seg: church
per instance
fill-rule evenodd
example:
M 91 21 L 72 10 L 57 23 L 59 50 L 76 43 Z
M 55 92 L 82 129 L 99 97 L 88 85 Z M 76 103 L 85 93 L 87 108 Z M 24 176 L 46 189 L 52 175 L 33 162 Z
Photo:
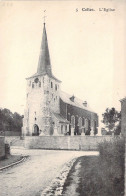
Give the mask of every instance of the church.
M 91 110 L 86 101 L 83 101 L 73 95 L 70 95 L 62 91 L 60 87 L 61 81 L 54 76 L 52 72 L 50 56 L 49 52 L 47 36 L 45 23 L 44 22 L 42 40 L 39 58 L 37 70 L 35 74 L 30 77 L 26 78 L 27 82 L 26 105 L 23 122 L 22 133 L 23 136 L 63 136 L 67 135 L 74 136 L 79 135 L 83 136 L 88 135 L 92 135 L 92 136 L 97 134 L 98 120 L 98 114 Z

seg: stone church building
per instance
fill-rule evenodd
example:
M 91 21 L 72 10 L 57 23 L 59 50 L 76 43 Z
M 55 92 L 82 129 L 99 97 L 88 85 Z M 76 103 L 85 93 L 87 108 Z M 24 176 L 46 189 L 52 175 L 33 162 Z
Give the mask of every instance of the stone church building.
M 53 135 L 53 136 L 76 135 L 94 135 L 97 133 L 98 121 L 98 115 L 89 108 L 87 102 L 83 101 L 72 95 L 62 92 L 60 87 L 61 81 L 54 76 L 52 72 L 51 64 L 48 45 L 45 23 L 44 23 L 42 40 L 39 59 L 37 71 L 35 74 L 27 78 L 27 86 L 26 107 L 23 122 L 22 135 L 27 136 L 48 136 Z

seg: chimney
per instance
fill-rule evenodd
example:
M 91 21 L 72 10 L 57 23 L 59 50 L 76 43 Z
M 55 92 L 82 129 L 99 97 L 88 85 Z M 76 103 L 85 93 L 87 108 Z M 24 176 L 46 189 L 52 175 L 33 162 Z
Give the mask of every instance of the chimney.
M 75 98 L 75 97 L 74 94 L 71 98 L 70 96 L 70 99 L 73 103 Z
M 86 108 L 87 106 L 87 101 L 84 101 L 83 104 Z

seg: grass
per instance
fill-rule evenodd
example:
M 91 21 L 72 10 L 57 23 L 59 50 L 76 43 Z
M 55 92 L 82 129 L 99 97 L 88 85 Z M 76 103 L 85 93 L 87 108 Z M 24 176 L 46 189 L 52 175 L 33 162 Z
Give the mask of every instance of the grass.
M 21 160 L 22 156 L 18 155 L 8 155 L 8 158 L 7 158 L 0 160 L 0 168 L 7 166 L 11 164 L 20 160 Z
M 64 188 L 63 192 L 65 193 L 66 188 L 71 184 L 74 179 L 72 179 L 72 175 L 75 171 L 75 167 L 78 161 L 82 162 L 81 163 L 81 166 L 79 170 L 79 183 L 78 187 L 75 191 L 81 196 L 123 196 L 124 194 L 124 169 L 125 149 L 125 145 L 124 140 L 118 139 L 111 142 L 106 142 L 99 144 L 99 150 L 100 154 L 97 158 L 97 156 L 86 156 L 78 158 L 77 160 L 71 169 L 68 175 Z
M 80 159 L 81 158 L 77 158 L 75 162 L 74 161 L 73 165 L 70 170 L 66 181 L 65 180 L 64 189 L 65 192 L 66 187 L 70 185 L 71 184 L 71 180 L 72 180 L 71 174 L 75 172 L 75 169 L 76 165 Z

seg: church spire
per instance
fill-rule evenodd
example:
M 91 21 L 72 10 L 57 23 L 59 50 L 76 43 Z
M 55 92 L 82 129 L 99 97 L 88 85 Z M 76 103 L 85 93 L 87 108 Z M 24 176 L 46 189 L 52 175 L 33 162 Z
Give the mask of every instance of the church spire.
M 43 34 L 41 46 L 39 59 L 37 73 L 42 74 L 49 74 L 47 75 L 52 76 L 52 72 L 51 67 L 50 58 L 48 46 L 47 34 L 46 33 L 45 22 L 44 20 L 43 33 Z

